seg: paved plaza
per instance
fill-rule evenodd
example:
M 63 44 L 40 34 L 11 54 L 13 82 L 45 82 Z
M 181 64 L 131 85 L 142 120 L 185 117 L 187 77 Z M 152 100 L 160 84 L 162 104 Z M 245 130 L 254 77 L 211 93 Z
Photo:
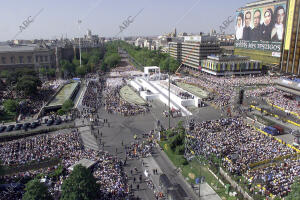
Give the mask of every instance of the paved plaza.
M 158 100 L 153 101 L 149 102 L 150 106 L 150 113 L 143 114 L 135 116 L 127 116 L 125 117 L 118 114 L 108 114 L 103 106 L 97 111 L 101 119 L 107 119 L 107 123 L 101 124 L 101 126 L 96 126 L 93 131 L 97 136 L 98 143 L 100 143 L 100 150 L 106 151 L 123 159 L 125 159 L 125 146 L 128 146 L 135 141 L 134 135 L 137 135 L 137 139 L 142 142 L 143 140 L 143 134 L 147 133 L 154 129 L 155 129 L 157 120 L 159 119 L 164 128 L 168 128 L 169 124 L 169 119 L 163 115 L 163 111 L 169 108 Z M 148 187 L 145 181 L 146 178 L 143 172 L 147 169 L 150 173 L 153 168 L 159 169 L 159 174 L 166 173 L 169 177 L 173 177 L 171 181 L 181 185 L 188 195 L 189 199 L 196 199 L 198 198 L 192 190 L 192 189 L 186 182 L 180 173 L 176 173 L 176 169 L 175 167 L 160 148 L 155 148 L 152 156 L 143 159 L 144 164 L 143 166 L 141 160 L 128 160 L 126 163 L 125 170 L 129 176 L 129 181 L 128 185 L 132 185 L 134 194 L 142 199 L 155 199 L 154 191 Z M 193 118 L 202 121 L 215 119 L 220 117 L 220 113 L 211 107 L 204 107 L 195 109 Z M 186 118 L 184 117 L 180 117 L 178 118 L 171 118 L 170 125 L 172 127 L 176 126 L 179 121 L 185 122 Z M 134 182 L 134 178 L 139 179 L 137 178 L 142 174 L 143 178 L 143 182 Z M 215 192 L 208 187 L 203 186 L 207 192 L 203 192 L 203 194 Z M 219 199 L 218 195 L 214 198 L 214 195 L 210 195 L 207 198 L 203 196 L 203 199 Z M 131 174 L 131 170 L 136 167 L 138 171 Z M 157 176 L 153 181 L 153 184 L 157 186 Z M 139 186 L 139 190 L 136 189 L 137 183 Z

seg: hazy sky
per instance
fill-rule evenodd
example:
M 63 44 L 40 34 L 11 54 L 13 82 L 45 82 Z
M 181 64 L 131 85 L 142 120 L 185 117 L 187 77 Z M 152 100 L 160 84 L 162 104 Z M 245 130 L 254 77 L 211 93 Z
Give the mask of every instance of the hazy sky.
M 119 33 L 121 24 L 130 16 L 134 16 L 142 9 L 144 9 L 126 29 L 118 36 L 139 35 L 158 35 L 172 31 L 176 27 L 178 32 L 185 32 L 192 33 L 207 32 L 214 28 L 218 31 L 223 21 L 230 16 L 235 17 L 235 10 L 249 2 L 253 2 L 255 0 L 50 0 L 0 0 L 1 3 L 0 12 L 1 21 L 0 26 L 0 41 L 11 40 L 20 31 L 20 27 L 25 20 L 30 16 L 35 16 L 42 8 L 43 10 L 28 27 L 19 34 L 15 39 L 32 39 L 36 38 L 53 39 L 67 34 L 68 38 L 85 34 L 87 29 L 91 29 L 93 33 L 102 36 L 114 36 Z M 233 23 L 227 28 L 227 33 L 232 33 L 234 29 Z M 82 21 L 80 31 L 77 22 L 80 18 Z

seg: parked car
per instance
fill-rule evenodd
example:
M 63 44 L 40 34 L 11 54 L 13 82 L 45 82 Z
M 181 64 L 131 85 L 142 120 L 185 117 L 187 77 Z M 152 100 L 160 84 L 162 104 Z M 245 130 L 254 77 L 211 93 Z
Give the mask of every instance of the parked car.
M 16 124 L 15 128 L 13 129 L 16 130 L 20 130 L 23 126 L 23 124 Z
M 34 129 L 35 128 L 40 125 L 38 122 L 33 122 L 30 126 L 30 128 Z
M 0 129 L 0 133 L 6 131 L 4 130 L 8 127 L 4 126 L 1 126 Z
M 62 123 L 62 122 L 61 118 L 57 118 L 54 122 L 54 125 L 58 125 Z
M 6 130 L 8 132 L 12 131 L 14 129 L 15 125 L 9 125 Z
M 284 134 L 284 128 L 278 125 L 274 125 L 273 127 L 277 129 L 280 135 Z
M 279 135 L 280 133 L 277 129 L 271 126 L 267 126 L 269 127 L 265 127 L 264 130 L 265 132 L 271 134 L 273 136 Z
M 31 125 L 28 121 L 27 123 L 24 123 L 22 128 L 23 130 L 27 130 L 30 126 Z
M 54 120 L 52 119 L 50 119 L 48 120 L 46 125 L 49 126 L 51 126 L 53 124 Z

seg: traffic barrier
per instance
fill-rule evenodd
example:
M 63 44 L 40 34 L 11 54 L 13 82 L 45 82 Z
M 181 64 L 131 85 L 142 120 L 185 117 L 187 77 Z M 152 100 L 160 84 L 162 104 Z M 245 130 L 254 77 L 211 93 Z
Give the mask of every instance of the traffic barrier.
M 300 124 L 297 123 L 290 120 L 287 120 L 285 121 L 293 125 L 300 127 Z M 275 114 L 269 113 L 265 110 L 264 109 L 264 113 L 270 114 L 271 115 L 277 118 L 279 118 L 279 116 Z M 261 108 L 251 105 L 250 107 L 259 111 L 261 111 Z
M 269 105 L 274 107 L 285 112 L 286 110 L 285 109 L 278 106 L 270 103 L 271 102 L 267 102 Z M 297 113 L 290 111 L 292 112 L 288 112 L 294 115 L 300 119 L 299 113 L 298 115 Z

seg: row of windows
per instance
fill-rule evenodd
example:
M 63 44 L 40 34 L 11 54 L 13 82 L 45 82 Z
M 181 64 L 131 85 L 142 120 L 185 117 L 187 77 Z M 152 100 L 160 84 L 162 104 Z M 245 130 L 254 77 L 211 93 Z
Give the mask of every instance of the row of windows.
M 16 62 L 19 63 L 25 63 L 25 60 L 24 56 L 19 56 L 16 60 L 16 57 L 12 56 L 10 58 L 10 64 L 15 64 Z M 48 56 L 36 56 L 35 59 L 36 57 L 36 62 L 48 62 Z M 4 64 L 8 64 L 8 62 L 7 57 L 1 57 L 1 63 Z M 31 63 L 33 62 L 32 57 L 33 56 L 27 56 L 26 59 L 27 57 L 27 61 L 26 63 Z

